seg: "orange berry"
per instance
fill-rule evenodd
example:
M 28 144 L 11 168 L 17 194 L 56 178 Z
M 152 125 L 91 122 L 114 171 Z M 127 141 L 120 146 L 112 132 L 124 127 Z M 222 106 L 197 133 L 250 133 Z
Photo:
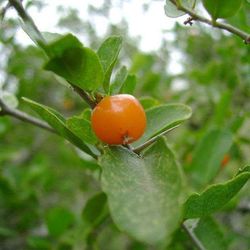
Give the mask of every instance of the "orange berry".
M 73 101 L 69 99 L 65 99 L 63 102 L 63 106 L 65 110 L 69 111 L 73 109 L 75 104 L 74 103 Z
M 191 153 L 189 153 L 186 155 L 186 159 L 185 159 L 187 163 L 191 163 L 192 162 L 192 158 L 193 158 Z
M 229 154 L 225 154 L 221 162 L 221 167 L 225 167 L 228 163 L 230 160 L 230 155 Z
M 139 102 L 134 96 L 126 94 L 118 94 L 120 95 L 108 96 L 104 97 L 97 105 L 94 109 L 92 113 L 91 120 L 92 128 L 98 138 L 102 141 L 108 144 L 116 145 L 123 144 L 127 144 L 132 142 L 140 138 L 143 134 L 145 130 L 146 126 L 146 117 L 145 112 L 143 108 Z

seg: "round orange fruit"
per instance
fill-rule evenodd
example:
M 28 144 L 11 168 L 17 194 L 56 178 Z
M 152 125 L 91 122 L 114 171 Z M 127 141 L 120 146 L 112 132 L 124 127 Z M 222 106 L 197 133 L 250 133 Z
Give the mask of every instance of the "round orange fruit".
M 139 101 L 135 97 L 131 95 L 125 94 L 119 94 L 117 95 L 104 97 L 97 105 L 94 109 L 92 113 L 91 120 L 92 128 L 98 138 L 102 141 L 108 144 L 115 145 L 124 144 L 122 145 L 128 144 L 139 139 L 143 134 L 145 130 L 146 126 L 146 117 L 145 112 Z

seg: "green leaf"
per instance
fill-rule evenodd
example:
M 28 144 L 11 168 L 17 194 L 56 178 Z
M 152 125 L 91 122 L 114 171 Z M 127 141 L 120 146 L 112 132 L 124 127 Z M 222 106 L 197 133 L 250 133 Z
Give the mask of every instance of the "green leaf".
M 58 33 L 46 32 L 41 32 L 43 37 L 46 41 L 46 42 L 50 44 L 56 41 L 57 40 L 59 40 L 62 36 L 62 35 Z M 71 34 L 67 34 L 69 35 L 65 35 L 69 37 L 70 36 L 75 37 Z M 48 46 L 46 46 L 46 49 L 48 49 Z
M 125 81 L 122 86 L 120 93 L 133 94 L 134 91 L 136 86 L 136 76 L 134 75 L 128 75 Z
M 44 105 L 38 103 L 27 98 L 23 98 L 24 101 L 28 104 L 29 104 L 32 109 L 44 120 L 52 127 L 54 128 L 57 133 L 69 141 L 76 146 L 81 149 L 86 153 L 90 155 L 95 157 L 95 155 L 89 148 L 86 144 L 82 142 L 80 138 L 79 138 L 68 129 L 65 123 L 66 122 L 65 118 L 56 111 L 53 109 Z
M 70 117 L 66 122 L 66 125 L 68 128 L 70 130 L 78 137 L 84 142 L 91 144 L 96 144 L 98 140 L 97 139 L 91 127 L 91 123 L 81 115 L 77 116 Z
M 212 18 L 216 20 L 218 18 L 227 18 L 232 16 L 235 15 L 240 8 L 243 2 L 243 0 L 216 0 L 218 1 L 210 0 L 202 0 L 203 4 L 206 9 L 212 17 Z
M 171 0 L 166 0 L 164 8 L 166 16 L 174 18 L 177 17 L 187 14 L 185 12 L 178 10 L 178 9 L 175 4 L 172 3 Z M 184 1 L 180 1 L 183 6 L 191 10 L 195 7 L 196 0 L 182 0 Z
M 112 218 L 118 227 L 136 239 L 151 244 L 156 244 L 165 240 L 168 241 L 173 233 L 180 224 L 181 208 L 180 202 L 182 190 L 182 183 L 181 174 L 173 154 L 167 145 L 164 139 L 161 138 L 143 153 L 141 157 L 122 147 L 113 147 L 107 148 L 105 153 L 100 159 L 100 164 L 103 169 L 101 182 L 103 190 L 108 195 L 108 202 Z
M 6 227 L 0 226 L 0 236 L 1 238 L 10 237 L 8 238 L 12 237 L 15 237 L 16 235 L 16 231 L 12 229 Z
M 121 67 L 119 71 L 117 73 L 115 77 L 115 79 L 113 83 L 111 84 L 110 89 L 110 94 L 112 95 L 120 93 L 121 88 L 126 79 L 128 75 L 128 72 L 126 67 L 124 66 L 122 67 Z
M 184 218 L 193 218 L 204 217 L 221 209 L 236 195 L 248 180 L 250 177 L 250 167 L 248 166 L 242 170 L 232 179 L 227 182 L 220 184 L 216 184 L 212 185 L 200 194 L 195 193 L 190 196 L 184 205 Z
M 47 250 L 51 249 L 51 241 L 48 239 L 37 236 L 29 236 L 27 240 L 27 242 L 28 246 L 32 249 L 36 249 L 39 250 L 39 249 L 43 250 Z
M 205 134 L 205 135 L 197 146 L 194 152 L 193 157 L 189 170 L 191 172 L 191 176 L 192 182 L 195 187 L 200 188 L 207 184 L 215 177 L 219 170 L 221 161 L 230 148 L 232 144 L 232 135 L 229 131 L 217 129 L 214 129 Z
M 206 250 L 216 250 L 214 249 L 227 250 L 228 248 L 227 243 L 225 240 L 224 234 L 223 233 L 219 226 L 216 222 L 212 217 L 205 217 L 200 219 L 196 227 L 195 226 L 194 232 L 197 237 L 203 245 L 204 246 Z
M 46 46 L 45 52 L 47 53 L 50 58 L 59 57 L 61 57 L 64 53 L 65 50 L 73 48 L 81 48 L 83 47 L 82 43 L 73 35 L 71 34 L 63 35 L 65 36 L 59 35 L 51 35 L 54 33 L 47 33 L 50 34 L 47 41 L 49 41 L 47 45 Z
M 230 91 L 225 91 L 221 96 L 219 101 L 216 106 L 214 117 L 215 122 L 218 126 L 222 126 L 228 119 L 228 116 L 227 116 L 230 111 L 230 105 L 232 97 L 232 92 Z
M 192 111 L 191 110 L 188 106 L 181 104 L 166 104 L 168 105 L 163 105 L 151 108 L 151 109 L 146 110 L 147 121 L 147 125 L 146 130 L 144 134 L 141 138 L 141 139 L 132 144 L 134 145 L 132 146 L 138 146 L 143 143 L 145 142 L 152 137 L 164 131 L 165 130 L 175 126 L 176 125 L 187 119 L 191 116 Z
M 98 50 L 97 53 L 100 59 L 101 64 L 103 68 L 104 74 L 104 78 L 103 85 L 104 89 L 108 94 L 109 90 L 109 86 L 111 74 L 114 66 L 116 62 L 120 51 L 122 46 L 122 37 L 118 36 L 111 36 L 104 41 Z
M 148 96 L 144 97 L 143 97 L 139 99 L 140 102 L 144 109 L 146 110 L 153 107 L 158 106 L 160 104 L 158 100 Z
M 102 82 L 104 77 L 103 72 L 102 66 L 96 53 L 90 49 L 82 46 L 82 44 L 75 37 L 71 35 L 67 35 L 47 46 L 47 52 L 49 53 L 50 59 L 45 66 L 45 69 L 51 71 L 64 78 L 71 84 L 80 87 L 81 89 L 89 91 L 97 89 Z
M 83 224 L 85 233 L 88 233 L 101 222 L 102 222 L 105 217 L 107 217 L 108 214 L 107 199 L 106 195 L 103 193 L 99 193 L 95 195 L 88 200 L 83 210 L 82 215 Z
M 64 208 L 60 207 L 54 207 L 56 208 L 52 208 L 48 213 L 46 217 L 46 222 L 48 230 L 51 236 L 57 237 L 63 234 L 69 227 L 74 221 L 74 217 L 72 213 L 68 210 Z

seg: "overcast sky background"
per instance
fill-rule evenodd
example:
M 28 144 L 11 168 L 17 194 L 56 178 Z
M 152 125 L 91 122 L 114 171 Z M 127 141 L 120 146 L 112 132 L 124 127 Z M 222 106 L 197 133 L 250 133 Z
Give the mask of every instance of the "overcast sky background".
M 94 24 L 97 34 L 101 36 L 105 35 L 107 29 L 109 24 L 118 24 L 123 19 L 127 20 L 129 36 L 134 37 L 141 37 L 139 47 L 143 52 L 157 51 L 160 47 L 163 40 L 173 40 L 175 34 L 163 31 L 171 31 L 175 24 L 175 22 L 183 23 L 186 18 L 185 16 L 178 18 L 170 18 L 165 15 L 164 10 L 164 0 L 157 1 L 147 0 L 126 0 L 122 1 L 122 9 L 120 5 L 121 0 L 111 0 L 112 4 L 108 19 L 102 16 L 94 15 L 88 13 L 88 5 L 90 4 L 96 7 L 102 7 L 104 0 L 44 0 L 45 7 L 43 7 L 40 12 L 36 7 L 32 7 L 27 10 L 41 31 L 60 33 L 63 33 L 61 28 L 57 27 L 58 20 L 61 16 L 58 12 L 58 7 L 62 5 L 64 9 L 71 8 L 75 9 L 79 12 L 79 16 L 82 20 L 89 21 Z M 172 50 L 170 57 L 170 64 L 167 66 L 171 73 L 176 74 L 181 73 L 183 68 L 181 64 L 182 56 L 177 50 Z M 32 44 L 31 40 L 23 30 L 19 29 L 16 35 L 16 39 L 24 45 Z M 6 14 L 9 16 L 18 16 L 13 8 Z M 148 10 L 144 12 L 142 6 L 147 3 L 150 3 Z M 88 45 L 83 37 L 83 43 Z
M 62 6 L 65 8 L 69 7 L 77 9 L 79 13 L 79 17 L 84 20 L 89 20 L 95 24 L 97 34 L 104 35 L 109 23 L 118 24 L 123 18 L 128 22 L 129 30 L 129 35 L 133 37 L 141 36 L 140 49 L 146 52 L 159 49 L 162 39 L 173 39 L 172 35 L 165 35 L 162 31 L 172 29 L 177 19 L 167 18 L 164 12 L 164 1 L 139 0 L 133 1 L 123 1 L 122 8 L 120 8 L 119 3 L 121 1 L 112 0 L 112 5 L 108 20 L 101 16 L 89 16 L 88 11 L 88 4 L 91 4 L 96 7 L 101 7 L 104 1 L 102 0 L 44 0 L 45 6 L 40 12 L 35 8 L 30 8 L 29 13 L 42 31 L 53 32 L 61 31 L 56 26 L 59 16 L 57 9 L 58 6 Z M 24 32 L 20 30 L 17 35 L 18 40 L 22 41 L 23 44 L 31 44 L 30 40 Z M 142 5 L 148 2 L 150 3 L 148 11 L 143 12 Z M 14 11 L 13 9 L 9 15 L 15 15 Z M 178 21 L 182 21 L 183 18 L 178 18 Z

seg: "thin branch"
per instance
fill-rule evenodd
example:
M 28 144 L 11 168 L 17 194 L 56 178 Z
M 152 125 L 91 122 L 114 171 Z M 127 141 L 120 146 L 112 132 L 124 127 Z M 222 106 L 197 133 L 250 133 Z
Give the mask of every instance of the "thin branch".
M 1 106 L 0 116 L 3 116 L 8 115 L 13 117 L 19 120 L 32 124 L 36 126 L 44 129 L 51 132 L 55 133 L 57 132 L 46 123 L 32 116 L 31 116 L 24 112 L 14 109 L 7 107 L 0 99 L 0 108 Z
M 200 241 L 189 227 L 184 224 L 186 223 L 182 223 L 182 227 L 184 230 L 188 235 L 194 244 L 197 248 L 197 249 L 202 250 L 206 250 L 202 243 Z
M 70 83 L 73 88 L 73 90 L 88 104 L 93 110 L 96 105 L 95 101 L 90 97 L 88 93 L 77 86 L 71 83 Z
M 224 23 L 218 22 L 214 20 L 210 20 L 204 17 L 197 14 L 191 10 L 181 5 L 177 4 L 175 0 L 171 0 L 172 3 L 175 4 L 178 9 L 188 14 L 192 17 L 192 20 L 195 20 L 200 22 L 205 23 L 219 29 L 226 30 L 231 33 L 236 35 L 243 39 L 246 44 L 250 44 L 250 34 L 247 33 L 231 25 Z
M 159 137 L 166 135 L 168 133 L 176 128 L 180 126 L 179 124 L 171 128 L 166 130 L 154 137 L 153 137 L 144 143 L 133 150 L 133 152 L 139 154 L 141 151 L 149 146 L 159 139 Z
M 35 24 L 33 20 L 25 10 L 20 0 L 9 0 L 9 4 L 14 7 L 18 14 L 21 18 L 25 24 L 29 26 L 30 29 L 31 27 L 34 33 L 33 35 L 26 31 L 26 32 L 30 37 L 33 41 L 33 38 L 37 43 L 40 47 L 44 48 L 46 42 L 41 33 Z M 34 39 L 34 34 L 36 36 Z
M 4 6 L 0 12 L 0 20 L 2 21 L 4 18 L 7 11 L 11 6 L 9 2 L 5 7 Z

